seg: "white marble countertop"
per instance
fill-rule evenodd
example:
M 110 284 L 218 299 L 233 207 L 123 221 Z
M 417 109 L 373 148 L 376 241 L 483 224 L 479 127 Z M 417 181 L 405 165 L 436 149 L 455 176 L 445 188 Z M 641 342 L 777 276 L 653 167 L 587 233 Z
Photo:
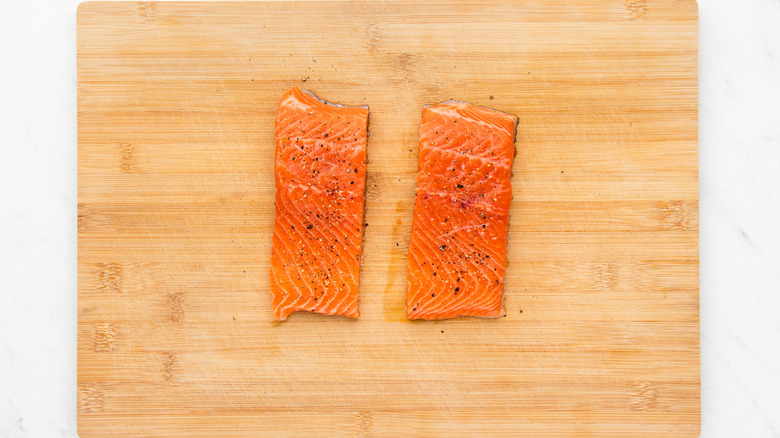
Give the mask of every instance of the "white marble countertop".
M 700 0 L 700 173 L 702 437 L 780 437 L 780 0 Z M 5 1 L 0 16 L 0 53 L 5 61 L 0 69 L 0 270 L 0 437 L 76 437 L 76 0 Z

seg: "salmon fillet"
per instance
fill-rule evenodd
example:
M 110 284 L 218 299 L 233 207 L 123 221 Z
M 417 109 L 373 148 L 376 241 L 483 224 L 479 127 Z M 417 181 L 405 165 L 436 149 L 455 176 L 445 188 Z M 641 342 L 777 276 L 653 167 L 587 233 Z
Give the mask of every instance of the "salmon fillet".
M 447 101 L 423 109 L 419 141 L 419 163 L 407 271 L 408 284 L 406 309 L 409 319 L 439 320 L 463 316 L 496 317 L 503 316 L 503 288 L 506 260 L 510 205 L 512 194 L 510 178 L 515 151 L 514 144 L 518 118 L 513 115 L 459 101 Z
M 276 115 L 275 136 L 275 220 L 271 261 L 270 287 L 274 317 L 284 321 L 292 312 L 305 311 L 358 318 L 358 289 L 363 237 L 364 196 L 366 171 L 366 148 L 369 111 L 367 107 L 352 107 L 330 104 L 318 99 L 312 94 L 295 87 L 283 95 Z

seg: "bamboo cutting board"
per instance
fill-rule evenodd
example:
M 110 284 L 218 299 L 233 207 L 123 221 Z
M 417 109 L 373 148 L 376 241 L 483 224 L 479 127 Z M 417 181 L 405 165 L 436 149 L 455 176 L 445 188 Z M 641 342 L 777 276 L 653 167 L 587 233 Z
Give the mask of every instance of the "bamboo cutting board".
M 463 2 L 437 0 L 430 2 L 398 1 L 195 3 L 84 3 L 78 12 L 78 282 L 78 424 L 81 437 L 434 436 L 696 436 L 700 424 L 698 271 L 697 76 L 697 10 L 694 1 L 662 0 L 494 0 Z M 406 251 L 411 225 L 421 107 L 452 97 L 519 115 L 504 318 L 410 323 L 404 313 Z M 371 111 L 365 248 L 358 320 L 300 313 L 281 324 L 272 320 L 268 283 L 273 221 L 273 124 L 279 96 L 295 84 L 325 99 L 351 105 L 369 104 Z

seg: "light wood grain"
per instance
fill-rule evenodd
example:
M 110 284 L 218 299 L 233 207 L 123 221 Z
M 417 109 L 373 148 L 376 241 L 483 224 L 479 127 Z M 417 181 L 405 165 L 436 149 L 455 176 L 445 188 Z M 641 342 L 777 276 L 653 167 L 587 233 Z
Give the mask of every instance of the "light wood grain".
M 542 0 L 435 2 L 402 1 L 194 3 L 83 3 L 78 12 L 79 261 L 78 382 L 78 424 L 81 437 L 432 436 L 696 436 L 700 424 L 698 266 L 697 79 L 697 10 L 694 1 L 662 0 Z M 514 177 L 505 318 L 410 323 L 404 313 L 406 251 L 411 224 L 421 106 L 452 98 L 516 114 L 520 117 Z M 273 120 L 279 96 L 294 84 L 311 90 L 327 100 L 371 107 L 365 249 L 358 321 L 300 313 L 283 323 L 273 322 L 268 289 L 268 269 L 273 221 Z

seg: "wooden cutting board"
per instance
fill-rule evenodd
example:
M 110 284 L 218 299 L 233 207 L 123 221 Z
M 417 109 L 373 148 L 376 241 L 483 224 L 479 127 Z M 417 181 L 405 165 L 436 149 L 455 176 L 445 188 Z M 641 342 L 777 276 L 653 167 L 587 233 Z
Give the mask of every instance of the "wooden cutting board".
M 78 310 L 78 426 L 81 437 L 436 436 L 696 436 L 700 425 L 697 122 L 697 9 L 694 1 L 664 0 L 494 0 L 463 2 L 439 0 L 221 3 L 90 2 L 80 5 L 78 16 Z M 406 253 L 411 225 L 421 107 L 448 99 L 459 99 L 519 115 L 504 318 L 410 323 L 404 313 Z M 365 250 L 361 284 L 359 320 L 300 313 L 283 323 L 272 321 L 268 284 L 273 220 L 273 125 L 279 96 L 295 84 L 325 99 L 351 105 L 368 104 L 371 110 Z

